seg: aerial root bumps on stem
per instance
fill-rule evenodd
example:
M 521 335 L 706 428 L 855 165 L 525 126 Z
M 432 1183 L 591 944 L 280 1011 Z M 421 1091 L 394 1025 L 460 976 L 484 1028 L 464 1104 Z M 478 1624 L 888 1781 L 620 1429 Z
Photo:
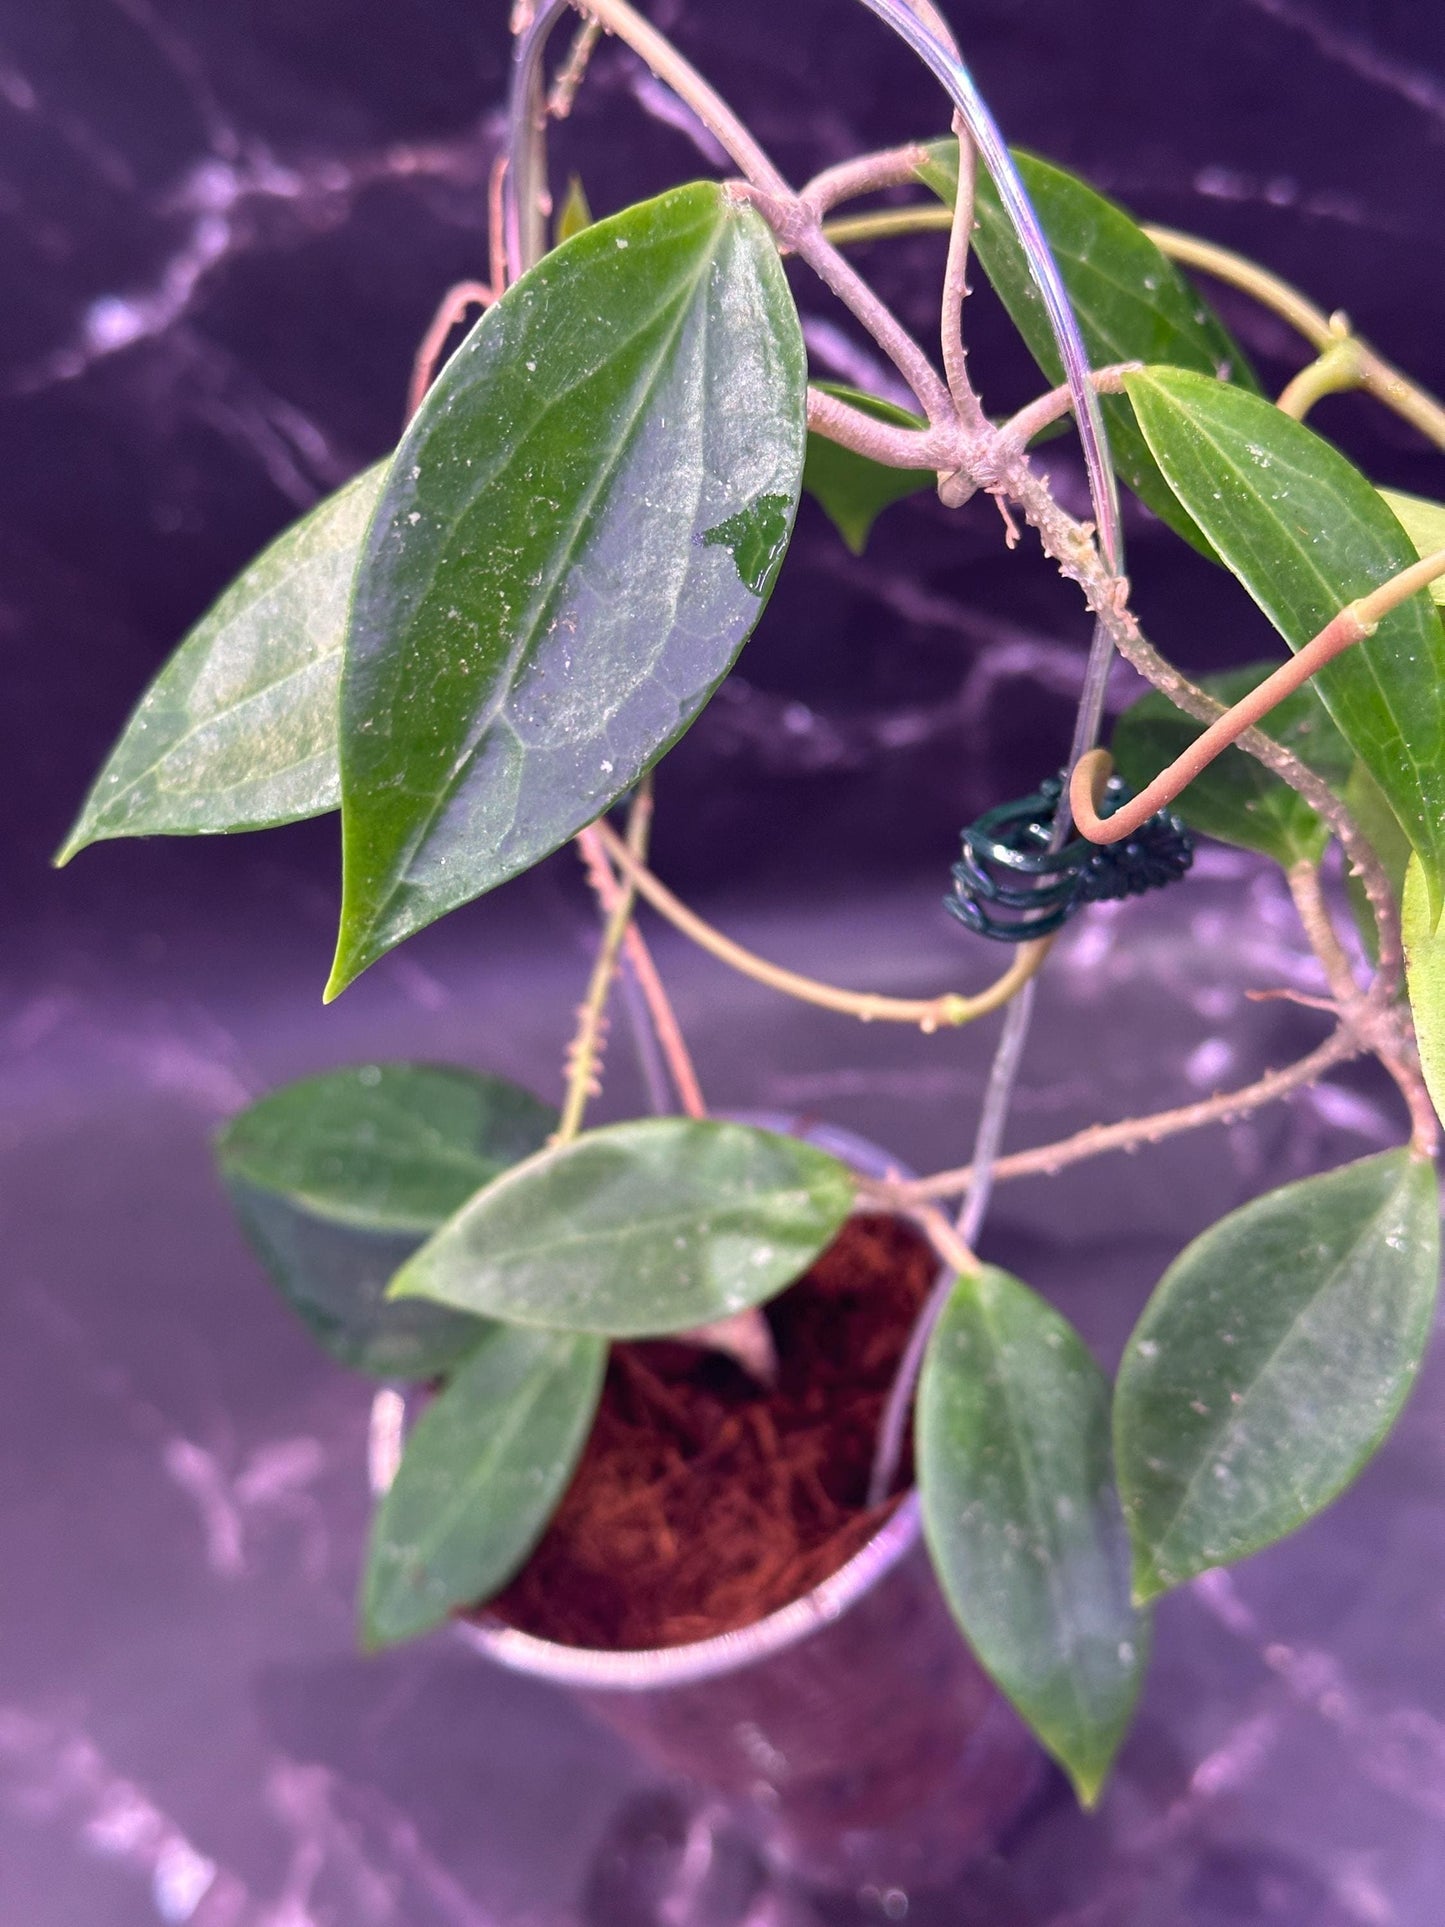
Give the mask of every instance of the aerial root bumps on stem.
M 678 1104 L 686 1115 L 696 1118 L 706 1116 L 706 1107 L 686 1043 L 649 949 L 629 910 L 622 935 L 622 949 L 648 1014 L 648 1019 L 674 1087 Z M 608 924 L 594 974 L 567 1066 L 569 1095 L 578 1073 L 578 1044 L 582 1025 L 599 989 L 603 1008 L 616 956 L 604 973 L 608 932 L 620 916 L 625 888 L 614 873 L 595 827 L 581 832 L 576 840 L 588 879 Z
M 993 1168 L 994 1180 L 1002 1182 L 1032 1176 L 1051 1176 L 1073 1164 L 1113 1151 L 1130 1152 L 1211 1124 L 1231 1122 L 1312 1083 L 1330 1069 L 1364 1053 L 1367 1046 L 1343 1025 L 1310 1054 L 1237 1090 L 1137 1119 L 1093 1125 L 1055 1142 L 999 1157 Z M 904 1208 L 964 1194 L 972 1178 L 971 1166 L 961 1166 L 915 1180 L 868 1181 L 867 1192 L 881 1204 Z
M 566 1091 L 554 1143 L 566 1143 L 578 1134 L 589 1099 L 600 1094 L 602 1061 L 606 1041 L 607 1005 L 635 904 L 635 886 L 627 878 L 615 892 L 608 887 L 612 880 L 591 842 L 581 843 L 580 850 L 592 887 L 605 907 L 605 923 L 601 942 L 567 1058 Z M 628 846 L 641 861 L 647 851 L 652 811 L 651 783 L 644 782 L 635 793 L 628 825 Z

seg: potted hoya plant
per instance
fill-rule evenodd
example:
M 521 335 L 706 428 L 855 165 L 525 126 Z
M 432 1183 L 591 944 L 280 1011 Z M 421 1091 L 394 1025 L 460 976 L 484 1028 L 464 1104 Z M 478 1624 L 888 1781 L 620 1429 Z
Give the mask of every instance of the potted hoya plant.
M 1188 235 L 1146 229 L 1071 173 L 1005 145 L 930 0 L 863 0 L 940 81 L 952 131 L 849 161 L 795 187 L 707 80 L 626 0 L 522 0 L 515 20 L 509 144 L 492 177 L 489 279 L 449 295 L 418 357 L 411 416 L 397 449 L 284 532 L 226 592 L 143 694 L 60 855 L 115 836 L 233 833 L 341 810 L 343 908 L 327 1000 L 410 935 L 575 842 L 599 911 L 600 938 L 562 1066 L 560 1103 L 457 1067 L 378 1061 L 278 1089 L 227 1124 L 217 1154 L 241 1220 L 280 1289 L 335 1358 L 377 1378 L 377 1511 L 361 1589 L 362 1639 L 375 1648 L 457 1618 L 495 1656 L 580 1686 L 667 1759 L 766 1810 L 771 1845 L 823 1879 L 890 1865 L 931 1875 L 1001 1824 L 1029 1793 L 1040 1743 L 1092 1804 L 1131 1719 L 1160 1597 L 1295 1530 L 1339 1494 L 1383 1441 L 1411 1387 L 1431 1324 L 1439 1273 L 1436 1106 L 1445 1087 L 1445 506 L 1381 491 L 1305 419 L 1323 394 L 1358 387 L 1445 450 L 1445 411 L 1348 328 L 1262 267 Z M 1068 756 L 966 830 L 946 907 L 965 927 L 958 984 L 921 1000 L 804 978 L 746 950 L 680 900 L 648 864 L 653 771 L 715 692 L 765 608 L 806 489 L 857 552 L 887 504 L 926 488 L 955 508 L 984 491 L 1000 506 L 1000 534 L 1076 584 L 1093 640 Z M 1276 861 L 1327 986 L 1316 1047 L 1243 1088 L 999 1157 L 1015 1071 L 1056 932 L 1090 906 L 1183 880 L 1200 834 Z M 1362 1055 L 1376 1058 L 1399 1090 L 1400 1146 L 1256 1198 L 1196 1238 L 1157 1282 L 1111 1383 L 1057 1309 L 978 1255 L 992 1184 L 1243 1117 Z M 948 1032 L 995 1019 L 1000 1035 L 968 1165 L 917 1176 L 856 1139 L 784 1118 L 711 1116 L 645 934 L 644 910 L 767 990 L 857 1020 Z M 710 132 L 730 167 L 594 221 L 580 189 L 553 191 L 546 130 L 568 112 L 599 34 L 622 39 Z M 1130 605 L 1116 484 L 1247 590 L 1280 636 L 1276 659 L 1198 685 L 1143 633 Z M 816 274 L 892 362 L 914 408 L 811 379 L 789 275 Z M 947 235 L 936 358 L 869 286 L 853 249 L 929 228 Z M 1000 421 L 966 352 L 968 275 L 994 287 L 1041 371 L 1039 398 Z M 660 1114 L 595 1126 L 609 1004 L 621 979 L 646 1017 L 642 1040 L 664 1079 Z M 1291 325 L 1310 358 L 1272 400 L 1205 296 L 1226 283 Z M 1072 426 L 1093 495 L 1087 521 L 1060 506 L 1037 450 Z M 1100 742 L 1106 678 L 1117 654 L 1150 686 Z M 551 31 L 571 14 L 571 46 L 549 66 Z

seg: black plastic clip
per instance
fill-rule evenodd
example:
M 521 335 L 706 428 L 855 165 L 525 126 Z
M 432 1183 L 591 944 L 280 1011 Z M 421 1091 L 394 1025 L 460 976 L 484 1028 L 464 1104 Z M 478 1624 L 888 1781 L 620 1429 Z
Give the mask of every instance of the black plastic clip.
M 1179 817 L 1164 809 L 1148 819 L 1132 836 L 1107 846 L 1076 837 L 1054 852 L 1048 846 L 1065 781 L 1048 778 L 1032 796 L 990 810 L 962 832 L 962 859 L 952 867 L 953 889 L 943 906 L 972 932 L 1000 941 L 1019 942 L 1052 934 L 1086 903 L 1141 894 L 1181 879 L 1192 865 L 1194 843 Z M 1110 775 L 1098 810 L 1106 818 L 1131 799 L 1132 791 L 1117 775 Z

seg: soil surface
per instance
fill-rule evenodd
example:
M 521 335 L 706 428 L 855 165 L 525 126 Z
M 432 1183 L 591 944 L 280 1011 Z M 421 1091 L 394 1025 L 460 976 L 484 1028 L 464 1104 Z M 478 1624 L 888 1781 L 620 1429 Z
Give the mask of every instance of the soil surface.
M 727 1357 L 669 1340 L 615 1345 L 596 1423 L 570 1488 L 530 1562 L 488 1608 L 511 1625 L 558 1643 L 613 1651 L 680 1645 L 746 1626 L 811 1591 L 856 1553 L 898 1502 L 867 1508 L 865 1496 L 874 1443 L 888 1387 L 937 1267 L 930 1247 L 917 1232 L 888 1216 L 854 1216 L 809 1271 L 766 1309 L 780 1355 L 778 1383 L 764 1390 Z

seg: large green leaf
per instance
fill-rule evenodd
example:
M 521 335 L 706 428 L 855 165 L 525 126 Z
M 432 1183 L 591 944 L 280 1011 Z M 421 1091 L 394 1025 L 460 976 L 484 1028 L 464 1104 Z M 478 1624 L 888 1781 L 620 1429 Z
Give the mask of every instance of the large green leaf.
M 1437 1114 L 1445 1118 L 1445 928 L 1431 925 L 1424 881 L 1418 858 L 1411 857 L 1404 880 L 1402 917 L 1408 996 L 1418 1044 L 1422 1074 Z
M 1331 445 L 1260 398 L 1178 369 L 1152 368 L 1128 377 L 1126 387 L 1146 437 L 1167 478 L 1225 562 L 1294 650 L 1300 649 L 1343 607 L 1418 560 L 1412 544 L 1373 486 Z M 1381 788 L 1423 863 L 1436 916 L 1445 890 L 1445 629 L 1430 599 L 1422 592 L 1386 616 L 1373 635 L 1326 665 L 1314 679 L 1338 726 Z
M 854 555 L 863 554 L 874 521 L 884 508 L 903 498 L 936 488 L 937 474 L 931 469 L 898 469 L 875 461 L 810 430 L 801 486 L 816 498 Z M 885 423 L 912 428 L 925 428 L 923 419 L 879 397 L 837 384 L 817 383 L 817 387 Z
M 397 1275 L 393 1296 L 421 1295 L 478 1314 L 523 1324 L 630 1337 L 689 1330 L 767 1300 L 799 1275 L 840 1229 L 855 1196 L 852 1176 L 838 1160 L 800 1141 L 739 1124 L 667 1118 L 613 1125 L 545 1151 L 506 1173 L 459 1211 Z
M 63 864 L 93 841 L 139 835 L 216 833 L 272 826 L 329 811 L 339 803 L 337 707 L 348 602 L 361 540 L 383 486 L 386 463 L 368 469 L 279 537 L 250 565 L 178 647 L 147 691 L 103 768 L 56 862 Z
M 1108 1383 L 1069 1323 L 1017 1280 L 995 1268 L 960 1280 L 929 1345 L 918 1401 L 919 1482 L 927 1540 L 946 1595 L 979 1660 L 1070 1775 L 1085 1802 L 1094 1800 L 1129 1721 L 1147 1659 L 1149 1623 L 1129 1597 L 1129 1548 L 1111 1463 Z
M 1421 559 L 1445 548 L 1445 505 L 1409 494 L 1382 489 L 1380 494 L 1409 537 Z M 1429 592 L 1437 604 L 1445 605 L 1445 578 L 1437 577 L 1430 586 Z
M 1439 1267 L 1438 1191 L 1433 1165 L 1402 1148 L 1284 1187 L 1227 1216 L 1190 1245 L 1166 1272 L 1132 1335 L 1119 1372 L 1115 1400 L 1115 1448 L 1126 1519 L 1133 1539 L 1135 1595 L 1147 1599 L 1213 1566 L 1236 1560 L 1290 1533 L 1348 1485 L 1387 1434 L 1411 1386 L 1431 1327 Z
M 577 233 L 518 281 L 482 318 L 435 382 L 398 451 L 358 569 L 342 691 L 344 894 L 340 941 L 328 996 L 411 932 L 532 865 L 607 808 L 683 733 L 720 682 L 763 609 L 788 541 L 799 494 L 805 440 L 806 368 L 799 322 L 775 247 L 760 216 L 712 183 L 680 188 Z
M 349 1068 L 306 1079 L 271 1093 L 227 1124 L 216 1141 L 219 1166 L 243 1226 L 285 1298 L 331 1353 L 350 1366 L 388 1377 L 421 1379 L 443 1370 L 475 1345 L 484 1327 L 477 1319 L 433 1305 L 385 1301 L 390 1276 L 434 1229 L 509 1166 L 537 1151 L 557 1124 L 555 1111 L 505 1081 L 436 1065 L 394 1063 Z
M 417 1423 L 373 1526 L 362 1593 L 363 1637 L 374 1648 L 414 1636 L 440 1624 L 452 1611 L 484 1600 L 500 1588 L 524 1562 L 564 1491 L 589 1432 L 602 1382 L 606 1348 L 598 1338 L 492 1326 L 457 1374 Z
M 1192 828 L 1225 842 L 1268 855 L 1287 868 L 1298 860 L 1319 861 L 1330 834 L 1314 810 L 1296 792 L 1245 752 L 1230 747 L 1187 787 L 1172 806 Z M 1137 793 L 1203 732 L 1203 726 L 1181 712 L 1161 693 L 1151 691 L 1124 712 L 1115 726 L 1111 746 L 1119 772 Z M 1276 706 L 1262 727 L 1337 788 L 1343 788 L 1354 764 L 1353 755 L 1317 694 L 1308 684 Z M 1228 706 L 1240 700 L 1279 666 L 1267 661 L 1204 679 L 1203 688 Z
M 1256 380 L 1246 358 L 1206 302 L 1128 214 L 1073 175 L 1031 154 L 1016 150 L 1014 157 L 1070 297 L 1091 363 L 1097 367 L 1133 360 L 1179 365 L 1256 390 Z M 982 266 L 1049 383 L 1060 384 L 1065 376 L 1049 320 L 1026 257 L 991 180 L 980 170 L 976 193 L 974 246 Z M 1102 403 L 1113 459 L 1120 475 L 1157 515 L 1207 554 L 1210 545 L 1161 474 L 1126 401 L 1115 395 Z M 949 205 L 956 198 L 957 142 L 945 141 L 932 146 L 920 176 Z

